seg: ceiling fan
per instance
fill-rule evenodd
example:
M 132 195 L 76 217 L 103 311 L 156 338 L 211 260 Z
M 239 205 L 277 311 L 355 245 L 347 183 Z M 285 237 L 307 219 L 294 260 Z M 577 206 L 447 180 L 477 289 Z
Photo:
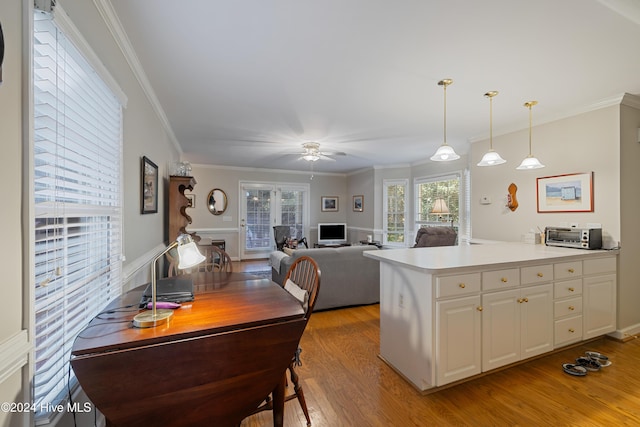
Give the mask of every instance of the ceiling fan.
M 335 159 L 328 156 L 344 156 L 347 154 L 343 152 L 326 152 L 320 151 L 320 144 L 315 142 L 308 142 L 303 144 L 302 143 L 303 151 L 298 159 L 299 160 L 305 160 L 309 162 L 314 162 L 318 160 L 324 160 L 335 161 Z

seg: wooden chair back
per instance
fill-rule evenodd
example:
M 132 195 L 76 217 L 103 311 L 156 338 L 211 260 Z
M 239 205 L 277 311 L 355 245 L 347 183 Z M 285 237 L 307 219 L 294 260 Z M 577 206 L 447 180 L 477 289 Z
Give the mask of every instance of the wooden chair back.
M 309 296 L 308 298 L 307 321 L 311 314 L 315 305 L 320 286 L 321 272 L 315 260 L 307 256 L 302 256 L 294 261 L 288 271 L 283 283 L 286 284 L 287 280 L 290 280 L 302 289 L 306 290 Z
M 213 269 L 209 271 L 218 271 L 225 272 L 229 273 L 233 271 L 233 267 L 231 258 L 227 252 L 217 246 L 211 246 L 211 260 Z

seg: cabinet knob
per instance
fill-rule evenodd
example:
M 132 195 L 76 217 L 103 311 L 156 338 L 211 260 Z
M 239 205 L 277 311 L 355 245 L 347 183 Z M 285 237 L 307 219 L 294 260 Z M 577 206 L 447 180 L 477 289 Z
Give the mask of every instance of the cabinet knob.
M 539 272 L 538 274 L 537 272 L 537 276 L 541 278 L 544 276 L 543 273 Z
M 572 268 L 569 268 L 568 271 L 569 273 L 573 273 L 576 271 Z
M 523 298 L 523 302 L 528 302 L 528 298 L 524 297 L 526 298 Z
M 571 327 L 568 331 L 571 333 L 574 333 L 576 331 L 572 328 Z
M 502 277 L 501 280 L 501 282 L 506 283 L 508 282 L 508 279 L 506 277 Z
M 522 303 L 524 300 L 521 298 L 520 297 L 517 301 L 518 303 Z
M 572 287 L 570 287 L 568 288 L 569 292 L 573 292 L 576 290 Z
M 477 309 L 477 311 L 481 311 L 479 312 L 483 311 L 483 307 L 482 306 L 478 306 Z
M 463 289 L 467 286 L 463 283 L 460 283 L 459 286 L 459 287 Z
M 575 310 L 575 307 L 574 306 L 570 306 L 567 308 L 571 311 Z

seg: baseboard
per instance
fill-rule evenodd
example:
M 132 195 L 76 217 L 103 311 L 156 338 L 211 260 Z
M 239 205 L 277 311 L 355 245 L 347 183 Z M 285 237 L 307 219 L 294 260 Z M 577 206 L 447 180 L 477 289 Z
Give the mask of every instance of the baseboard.
M 640 336 L 640 324 L 636 324 L 623 329 L 617 330 L 610 334 L 609 336 L 620 341 L 626 342 L 631 340 L 636 339 Z

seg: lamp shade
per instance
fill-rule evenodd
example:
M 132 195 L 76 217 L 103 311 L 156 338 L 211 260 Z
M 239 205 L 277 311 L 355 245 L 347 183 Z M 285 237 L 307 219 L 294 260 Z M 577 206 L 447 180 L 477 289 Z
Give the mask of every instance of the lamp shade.
M 506 162 L 496 151 L 492 150 L 491 150 L 484 154 L 484 155 L 480 162 L 476 165 L 479 166 L 492 166 L 502 164 Z
M 449 214 L 450 212 L 447 205 L 445 200 L 441 198 L 439 198 L 435 200 L 431 213 L 436 214 Z
M 197 248 L 196 243 L 192 241 L 192 242 L 182 245 L 178 246 L 179 263 L 178 268 L 181 269 L 185 269 L 190 268 L 206 260 L 205 256 L 202 255 Z
M 435 161 L 449 161 L 456 160 L 460 158 L 451 146 L 443 144 L 437 150 L 434 155 L 430 157 L 430 160 Z
M 522 170 L 537 169 L 546 167 L 537 159 L 537 158 L 532 156 L 527 156 L 516 169 L 518 170 Z

